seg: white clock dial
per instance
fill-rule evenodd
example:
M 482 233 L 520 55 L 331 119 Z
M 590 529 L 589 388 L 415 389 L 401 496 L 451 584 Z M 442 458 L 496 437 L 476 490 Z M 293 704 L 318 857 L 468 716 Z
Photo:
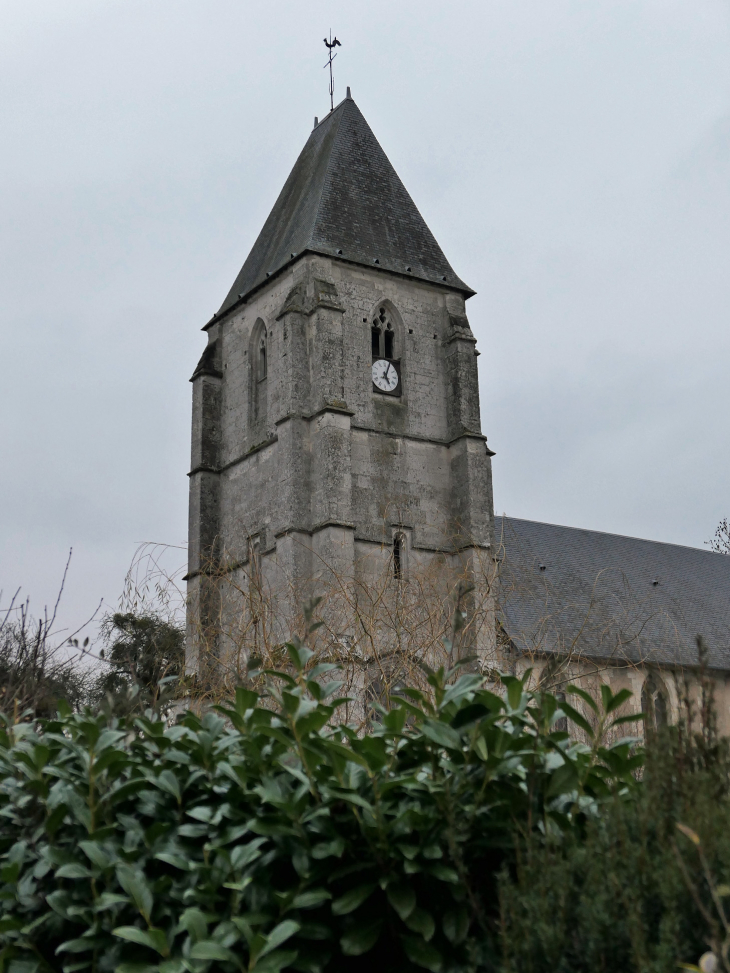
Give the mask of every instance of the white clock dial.
M 397 371 L 394 365 L 389 361 L 385 359 L 377 359 L 372 366 L 372 381 L 377 388 L 383 391 L 392 392 L 396 389 L 399 380 Z

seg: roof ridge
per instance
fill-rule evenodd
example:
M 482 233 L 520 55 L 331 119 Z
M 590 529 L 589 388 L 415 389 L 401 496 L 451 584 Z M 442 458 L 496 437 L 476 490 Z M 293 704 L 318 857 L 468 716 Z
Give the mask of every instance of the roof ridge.
M 672 542 L 621 534 L 589 528 L 577 527 L 569 525 L 553 524 L 548 522 L 511 516 L 506 514 L 495 515 L 495 519 L 504 519 L 508 521 L 518 521 L 522 523 L 533 524 L 548 527 L 557 527 L 564 530 L 586 533 L 599 534 L 603 536 L 621 538 L 656 545 L 685 549 L 705 554 L 716 555 L 720 557 L 729 556 L 710 549 L 699 548 L 684 544 L 679 544 Z
M 333 151 L 330 151 L 321 191 L 320 192 L 314 219 L 311 225 L 307 242 L 307 248 L 313 248 L 314 241 L 313 239 L 315 228 L 318 222 L 324 196 L 324 189 L 331 177 L 331 172 L 333 155 Z M 354 100 L 346 97 L 331 111 L 321 124 L 328 120 L 331 121 L 336 113 L 345 105 L 348 100 Z M 338 131 L 344 114 L 344 107 L 338 120 Z M 336 131 L 333 138 L 336 138 Z
M 318 119 L 317 125 L 313 126 L 312 132 L 315 131 L 327 122 L 331 120 L 335 113 L 348 101 L 354 101 L 351 96 L 346 96 L 332 109 L 320 120 Z

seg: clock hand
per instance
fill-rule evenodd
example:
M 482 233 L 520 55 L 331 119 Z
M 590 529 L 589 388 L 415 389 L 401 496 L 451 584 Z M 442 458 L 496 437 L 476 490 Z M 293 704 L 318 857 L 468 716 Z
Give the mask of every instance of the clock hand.
M 388 362 L 385 374 L 386 381 L 390 382 L 389 373 L 392 366 L 390 362 Z

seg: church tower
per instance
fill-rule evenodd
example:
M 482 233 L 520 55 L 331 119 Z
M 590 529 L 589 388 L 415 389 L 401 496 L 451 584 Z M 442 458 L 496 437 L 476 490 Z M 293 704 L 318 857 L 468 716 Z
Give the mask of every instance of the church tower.
M 349 605 L 370 586 L 391 578 L 394 599 L 421 572 L 434 572 L 448 595 L 450 578 L 466 572 L 472 590 L 489 585 L 493 523 L 490 452 L 480 426 L 476 342 L 465 314 L 465 301 L 474 293 L 454 272 L 347 89 L 347 97 L 314 128 L 226 299 L 205 328 L 209 342 L 193 375 L 193 407 L 189 521 L 189 666 L 202 665 L 201 646 L 214 647 L 219 659 L 235 649 L 253 652 L 250 617 L 259 625 L 267 589 L 270 623 L 282 639 L 288 635 L 276 612 L 291 611 L 305 592 L 352 589 Z M 352 620 L 330 623 L 330 636 L 352 645 Z M 493 619 L 476 640 L 481 647 L 493 641 Z

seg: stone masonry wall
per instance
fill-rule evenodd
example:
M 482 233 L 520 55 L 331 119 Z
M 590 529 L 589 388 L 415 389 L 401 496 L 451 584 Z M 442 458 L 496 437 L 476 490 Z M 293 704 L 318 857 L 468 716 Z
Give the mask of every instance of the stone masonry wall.
M 191 476 L 190 549 L 196 552 L 215 535 L 219 557 L 232 569 L 248 562 L 253 537 L 262 558 L 275 557 L 280 566 L 306 563 L 292 548 L 309 542 L 317 560 L 334 559 L 337 571 L 355 571 L 356 544 L 391 545 L 394 530 L 402 530 L 415 560 L 473 544 L 487 552 L 493 527 L 490 456 L 480 426 L 476 352 L 460 292 L 315 255 L 306 255 L 281 276 L 209 327 L 208 359 L 216 361 L 216 376 L 194 376 L 193 457 L 212 456 L 209 440 L 214 426 L 216 463 Z M 396 399 L 372 391 L 371 321 L 383 306 L 395 330 L 393 357 L 400 360 L 403 394 Z M 215 381 L 216 422 L 204 421 L 202 404 L 213 400 L 202 384 Z M 266 378 L 261 377 L 258 344 L 265 330 L 267 355 Z M 191 581 L 201 567 L 196 558 L 190 564 Z

